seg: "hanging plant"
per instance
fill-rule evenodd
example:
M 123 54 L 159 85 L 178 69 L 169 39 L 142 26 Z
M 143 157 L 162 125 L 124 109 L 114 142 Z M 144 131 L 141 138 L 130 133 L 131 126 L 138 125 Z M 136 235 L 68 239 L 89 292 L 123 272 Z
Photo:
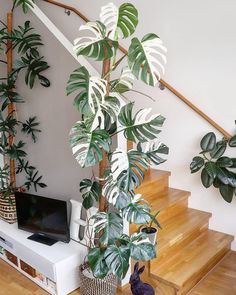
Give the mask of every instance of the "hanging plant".
M 216 136 L 212 131 L 203 137 L 200 143 L 201 149 L 200 156 L 194 157 L 190 166 L 191 173 L 195 173 L 201 170 L 201 181 L 204 187 L 207 188 L 213 186 L 218 189 L 221 195 L 226 202 L 231 203 L 233 198 L 236 194 L 236 175 L 235 171 L 236 167 L 236 158 L 231 157 L 226 154 L 228 150 L 236 147 L 236 135 L 231 138 L 232 139 L 227 140 L 224 138 L 219 141 L 218 142 Z
M 163 125 L 165 118 L 159 114 L 151 114 L 151 108 L 146 108 L 136 111 L 134 102 L 126 103 L 121 96 L 133 89 L 133 83 L 136 78 L 151 86 L 156 85 L 164 71 L 166 49 L 157 35 L 153 34 L 146 35 L 141 41 L 136 37 L 132 39 L 128 53 L 118 59 L 117 54 L 120 39 L 127 38 L 134 33 L 138 23 L 138 11 L 131 3 L 125 3 L 118 7 L 111 3 L 101 8 L 100 21 L 90 22 L 80 28 L 84 35 L 76 39 L 74 49 L 78 56 L 82 55 L 103 62 L 103 74 L 99 77 L 91 76 L 86 67 L 80 67 L 71 74 L 67 86 L 67 94 L 76 93 L 74 104 L 82 116 L 82 120 L 75 123 L 70 132 L 70 141 L 73 153 L 79 165 L 83 168 L 100 165 L 100 174 L 98 178 L 86 179 L 82 180 L 80 190 L 82 195 L 84 208 L 87 210 L 99 203 L 99 212 L 91 217 L 90 222 L 94 223 L 94 230 L 98 238 L 89 242 L 88 262 L 94 276 L 101 279 L 111 273 L 121 279 L 125 277 L 129 268 L 130 258 L 146 261 L 156 257 L 156 250 L 154 245 L 150 242 L 145 233 L 135 233 L 129 236 L 124 233 L 124 222 L 132 223 L 140 225 L 152 222 L 159 226 L 156 214 L 152 215 L 151 205 L 147 203 L 142 195 L 138 195 L 134 192 L 143 182 L 145 173 L 151 165 L 159 165 L 166 160 L 159 156 L 168 154 L 168 148 L 157 139 Z M 117 134 L 122 134 L 128 140 L 133 142 L 134 148 L 129 151 L 111 148 L 114 144 Z

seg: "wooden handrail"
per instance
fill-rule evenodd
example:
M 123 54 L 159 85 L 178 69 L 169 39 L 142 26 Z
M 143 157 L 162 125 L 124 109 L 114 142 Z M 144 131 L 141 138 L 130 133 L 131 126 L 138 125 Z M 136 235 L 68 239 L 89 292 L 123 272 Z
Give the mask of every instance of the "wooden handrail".
M 217 130 L 227 139 L 229 139 L 233 136 L 230 134 L 223 128 L 206 114 L 183 95 L 168 83 L 161 79 L 160 82 L 162 85 L 174 94 L 183 102 L 187 105 L 200 116 L 203 118 Z M 89 20 L 88 18 L 77 9 L 71 6 L 52 0 L 43 0 L 43 1 L 57 6 L 73 12 L 86 22 L 90 21 Z M 124 53 L 125 54 L 127 54 L 127 50 L 123 47 L 119 46 L 120 51 Z

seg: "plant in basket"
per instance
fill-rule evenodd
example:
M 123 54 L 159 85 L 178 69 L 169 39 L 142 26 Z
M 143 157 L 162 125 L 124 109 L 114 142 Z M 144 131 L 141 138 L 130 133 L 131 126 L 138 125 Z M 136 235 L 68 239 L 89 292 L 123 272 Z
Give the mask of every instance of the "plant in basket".
M 93 167 L 99 167 L 99 176 L 82 180 L 80 189 L 83 199 L 83 207 L 88 211 L 98 203 L 100 209 L 87 219 L 90 227 L 96 236 L 94 242 L 90 243 L 86 264 L 81 268 L 81 294 L 115 294 L 117 279 L 124 279 L 130 267 L 130 259 L 140 261 L 147 261 L 156 257 L 156 248 L 150 241 L 145 232 L 136 232 L 130 235 L 125 232 L 126 224 L 146 224 L 152 221 L 158 222 L 151 212 L 151 207 L 141 195 L 135 193 L 136 189 L 142 184 L 146 172 L 151 165 L 159 165 L 165 161 L 159 154 L 168 154 L 168 148 L 157 137 L 166 118 L 159 114 L 151 114 L 151 108 L 136 110 L 134 101 L 126 98 L 129 92 L 138 95 L 143 94 L 133 88 L 135 80 L 140 80 L 153 87 L 158 83 L 166 62 L 166 49 L 157 35 L 153 33 L 145 35 L 141 40 L 135 37 L 132 38 L 128 51 L 121 55 L 118 53 L 119 41 L 130 37 L 135 31 L 138 24 L 138 11 L 131 3 L 125 3 L 118 7 L 111 3 L 101 8 L 100 20 L 89 22 L 79 28 L 84 34 L 74 41 L 74 50 L 78 57 L 83 56 L 102 62 L 102 76 L 95 76 L 82 66 L 77 68 L 70 76 L 67 87 L 67 94 L 76 93 L 74 104 L 80 113 L 82 119 L 73 126 L 70 133 L 70 141 L 74 156 L 82 168 Z M 123 136 L 129 141 L 133 143 L 133 148 L 129 150 L 114 147 L 117 137 Z
M 2 68 L 6 67 L 5 74 L 1 72 L 0 85 L 0 152 L 4 161 L 4 165 L 0 169 L 0 218 L 12 223 L 16 222 L 16 213 L 14 192 L 17 190 L 28 190 L 32 187 L 37 191 L 38 186 L 42 188 L 46 186 L 36 167 L 32 166 L 27 159 L 26 144 L 23 140 L 18 140 L 17 138 L 20 132 L 31 137 L 32 141 L 35 143 L 40 132 L 39 123 L 36 117 L 32 116 L 24 122 L 20 121 L 17 115 L 16 106 L 20 103 L 24 103 L 24 98 L 16 91 L 16 85 L 19 75 L 23 74 L 25 77 L 25 83 L 32 89 L 38 80 L 43 87 L 50 87 L 50 82 L 42 73 L 50 67 L 40 54 L 39 49 L 43 44 L 40 35 L 36 33 L 27 20 L 24 24 L 13 28 L 13 12 L 20 5 L 26 14 L 30 5 L 30 1 L 24 1 L 12 0 L 12 9 L 7 15 L 7 23 L 1 21 L 0 28 L 0 63 Z M 16 188 L 16 174 L 25 173 L 26 179 L 25 183 Z M 13 60 L 13 53 L 17 53 L 17 59 Z

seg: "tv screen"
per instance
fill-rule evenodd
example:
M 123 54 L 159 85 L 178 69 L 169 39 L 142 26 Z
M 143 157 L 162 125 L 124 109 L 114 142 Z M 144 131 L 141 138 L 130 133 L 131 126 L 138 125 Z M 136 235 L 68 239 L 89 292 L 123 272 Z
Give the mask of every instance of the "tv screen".
M 69 232 L 69 228 L 67 210 L 67 202 L 65 201 L 58 200 L 39 196 L 26 193 L 16 192 L 16 204 L 18 224 L 18 228 L 32 233 L 39 234 L 57 241 L 70 242 Z

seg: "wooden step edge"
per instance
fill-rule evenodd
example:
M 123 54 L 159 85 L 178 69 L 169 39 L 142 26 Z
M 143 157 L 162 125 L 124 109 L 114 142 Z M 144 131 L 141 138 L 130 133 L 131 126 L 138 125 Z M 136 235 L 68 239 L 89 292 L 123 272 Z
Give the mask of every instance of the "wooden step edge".
M 233 251 L 231 250 L 229 250 L 222 258 L 209 272 L 204 275 L 206 276 L 203 276 L 201 280 L 190 290 L 188 292 L 186 295 L 191 295 L 192 293 L 193 292 L 200 286 L 203 281 L 205 281 L 205 279 L 213 273 L 221 264 Z
M 163 283 L 176 289 L 176 291 L 178 291 L 185 287 L 189 281 L 190 282 L 196 275 L 196 273 L 195 273 L 190 277 L 188 279 L 184 284 L 180 285 L 166 279 L 165 279 L 158 275 L 153 273 L 150 268 L 150 277 L 159 281 Z M 230 250 L 226 251 L 227 247 L 226 246 L 231 244 L 233 242 L 234 238 L 234 236 L 227 234 L 225 234 L 226 239 L 227 237 L 227 242 L 225 243 L 225 247 L 224 247 L 218 252 L 216 253 L 220 253 L 223 252 L 223 255 L 221 259 L 220 260 L 226 255 L 225 253 L 227 252 Z M 213 257 L 207 261 L 206 266 L 198 270 L 198 274 L 199 273 L 204 269 L 207 269 L 207 263 L 210 263 L 211 265 L 211 261 L 212 261 L 214 257 Z M 220 233 L 220 232 L 212 230 L 208 230 L 215 233 Z M 224 254 L 224 250 L 225 250 L 225 252 Z M 175 257 L 174 255 L 173 258 Z M 209 272 L 208 270 L 207 273 Z
M 169 178 L 171 176 L 171 172 L 169 171 L 153 169 L 152 168 L 150 169 L 145 173 L 144 182 L 142 185 L 145 185 L 151 182 L 155 182 L 159 180 L 166 179 L 164 178 Z

